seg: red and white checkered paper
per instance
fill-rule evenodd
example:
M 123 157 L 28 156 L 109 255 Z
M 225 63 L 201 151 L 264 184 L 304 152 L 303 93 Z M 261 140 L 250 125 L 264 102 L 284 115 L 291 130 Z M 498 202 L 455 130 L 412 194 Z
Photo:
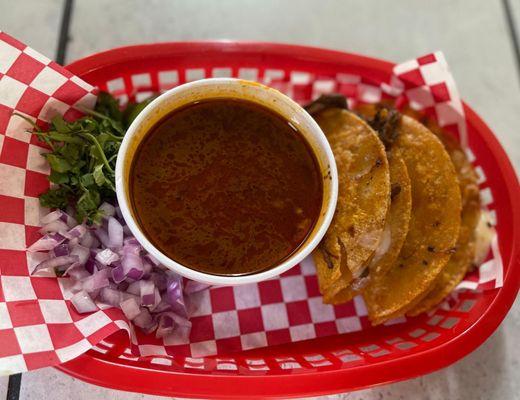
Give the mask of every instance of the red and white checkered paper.
M 26 252 L 26 247 L 37 239 L 40 216 L 48 212 L 39 206 L 37 196 L 48 188 L 48 167 L 40 154 L 47 150 L 26 130 L 32 127 L 12 113 L 21 113 L 42 126 L 58 113 L 71 120 L 79 116 L 78 106 L 93 107 L 95 100 L 95 89 L 60 66 L 0 31 L 0 375 L 14 373 L 62 363 L 78 356 L 117 330 L 124 329 L 129 332 L 131 351 L 137 357 L 179 355 L 198 357 L 232 352 L 361 330 L 369 326 L 361 297 L 341 306 L 324 305 L 320 296 L 312 260 L 308 259 L 278 278 L 255 284 L 236 287 L 215 287 L 192 295 L 186 300 L 193 327 L 189 340 L 173 337 L 159 340 L 131 329 L 120 310 L 104 307 L 93 314 L 78 315 L 70 305 L 69 278 L 30 277 L 28 270 L 37 262 L 40 255 Z M 314 80 L 312 96 L 338 90 L 349 96 L 349 102 L 377 102 L 384 98 L 395 98 L 399 104 L 408 104 L 435 116 L 441 125 L 455 132 L 463 143 L 467 143 L 464 113 L 456 87 L 442 54 L 436 53 L 396 66 L 390 84 L 375 85 L 356 76 L 346 75 L 337 76 L 336 81 Z M 481 268 L 461 284 L 461 288 L 484 289 L 500 287 L 502 283 L 502 265 L 495 238 L 492 256 Z M 296 76 L 293 87 L 266 74 L 265 83 L 289 93 L 298 101 L 298 85 L 308 83 L 307 75 Z M 490 192 L 482 195 L 492 199 Z

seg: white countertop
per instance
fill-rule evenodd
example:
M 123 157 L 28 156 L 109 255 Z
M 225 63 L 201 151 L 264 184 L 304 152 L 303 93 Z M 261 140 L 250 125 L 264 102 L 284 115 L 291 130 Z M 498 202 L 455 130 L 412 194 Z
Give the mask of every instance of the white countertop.
M 398 61 L 405 60 L 438 49 L 444 51 L 463 97 L 488 123 L 504 146 L 517 170 L 520 166 L 520 83 L 520 60 L 515 59 L 512 40 L 502 0 L 438 0 L 434 2 L 407 0 L 382 1 L 372 0 L 299 0 L 169 0 L 142 1 L 136 0 L 75 0 L 73 9 L 66 62 L 97 51 L 127 44 L 202 39 L 223 39 L 273 41 L 320 46 Z M 520 348 L 518 340 L 520 329 L 520 303 L 518 299 L 509 314 L 498 330 L 476 351 L 448 368 L 420 378 L 359 392 L 326 397 L 357 400 L 402 399 L 436 400 L 520 399 Z M 50 57 L 55 57 L 64 0 L 28 0 L 15 2 L 0 0 L 0 29 L 16 37 Z M 22 376 L 20 399 L 42 399 L 45 392 L 54 400 L 149 399 L 158 397 L 109 390 L 84 383 L 51 368 L 27 373 Z M 510 0 L 517 30 L 520 34 L 520 1 Z M 7 378 L 0 378 L 0 400 L 6 397 Z

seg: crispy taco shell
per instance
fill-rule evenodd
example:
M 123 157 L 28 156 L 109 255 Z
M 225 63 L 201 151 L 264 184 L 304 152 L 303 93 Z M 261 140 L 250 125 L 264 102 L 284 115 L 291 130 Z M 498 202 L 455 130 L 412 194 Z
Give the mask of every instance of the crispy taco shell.
M 462 280 L 472 264 L 475 252 L 475 229 L 479 220 L 481 207 L 476 173 L 457 141 L 452 137 L 445 134 L 437 127 L 430 125 L 430 129 L 441 139 L 455 167 L 457 174 L 460 188 L 462 204 L 461 223 L 460 232 L 455 251 L 437 279 L 427 296 L 415 307 L 407 314 L 413 316 L 429 310 L 442 301 Z
M 369 274 L 366 278 L 370 287 L 370 281 L 377 278 L 385 275 L 391 268 L 398 256 L 407 234 L 411 211 L 411 186 L 406 166 L 402 158 L 397 154 L 390 152 L 388 156 L 390 177 L 391 191 L 390 195 L 391 201 L 386 220 L 381 240 L 378 247 L 375 251 L 369 265 Z M 340 304 L 349 300 L 360 292 L 350 285 L 331 296 L 329 300 L 325 295 L 324 300 L 329 303 L 334 304 Z
M 424 298 L 445 266 L 455 249 L 460 229 L 461 197 L 456 172 L 448 154 L 439 139 L 423 125 L 409 117 L 403 115 L 397 127 L 397 134 L 393 139 L 391 149 L 403 158 L 410 178 L 412 199 L 412 207 L 408 233 L 398 257 L 388 273 L 381 277 L 376 277 L 363 293 L 369 316 L 373 324 L 378 324 L 408 311 Z
M 367 123 L 353 113 L 339 108 L 330 108 L 318 113 L 315 118 L 327 137 L 334 153 L 338 169 L 339 187 L 338 203 L 332 223 L 321 244 L 312 254 L 316 264 L 320 291 L 327 298 L 329 292 L 338 290 L 340 286 L 346 287 L 354 280 L 360 277 L 378 245 L 385 225 L 385 221 L 390 201 L 390 192 L 389 169 L 384 147 L 377 135 Z

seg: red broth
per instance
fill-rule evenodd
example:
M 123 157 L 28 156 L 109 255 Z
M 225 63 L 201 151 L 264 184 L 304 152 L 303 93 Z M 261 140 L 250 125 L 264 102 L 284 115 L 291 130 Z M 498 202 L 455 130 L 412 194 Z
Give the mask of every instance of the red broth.
M 302 135 L 285 119 L 266 108 L 247 101 L 231 99 L 215 99 L 192 104 L 171 113 L 153 127 L 138 147 L 131 166 L 130 195 L 135 216 L 144 234 L 158 249 L 170 258 L 189 268 L 216 275 L 238 275 L 249 274 L 269 269 L 291 256 L 303 243 L 318 220 L 323 200 L 322 176 L 315 156 Z

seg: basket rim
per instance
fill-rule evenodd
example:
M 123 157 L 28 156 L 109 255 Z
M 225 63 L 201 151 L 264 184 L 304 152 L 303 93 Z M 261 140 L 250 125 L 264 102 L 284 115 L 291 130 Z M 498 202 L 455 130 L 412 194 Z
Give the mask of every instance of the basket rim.
M 357 390 L 368 387 L 408 379 L 438 370 L 460 359 L 475 349 L 487 339 L 499 325 L 512 305 L 520 287 L 520 240 L 515 239 L 520 236 L 520 209 L 512 207 L 510 223 L 513 227 L 513 240 L 510 260 L 502 260 L 508 265 L 503 287 L 493 292 L 494 297 L 487 309 L 471 326 L 457 336 L 438 346 L 394 359 L 348 369 L 256 376 L 222 375 L 154 370 L 120 364 L 91 356 L 87 353 L 56 368 L 68 374 L 87 382 L 111 388 L 160 395 L 188 397 L 239 398 L 245 393 L 251 398 L 311 396 Z M 395 63 L 358 54 L 307 46 L 265 42 L 224 40 L 220 41 L 197 41 L 156 43 L 125 46 L 99 52 L 73 62 L 65 67 L 79 77 L 110 65 L 125 63 L 140 58 L 162 57 L 165 53 L 187 55 L 204 51 L 215 52 L 304 56 L 306 60 L 350 65 L 378 70 L 384 73 L 390 73 Z M 513 199 L 520 198 L 520 188 L 515 171 L 507 155 L 490 129 L 477 113 L 464 103 L 466 117 L 480 134 L 492 154 L 505 181 L 510 183 L 505 190 L 511 203 Z M 138 386 L 148 381 L 146 388 Z

